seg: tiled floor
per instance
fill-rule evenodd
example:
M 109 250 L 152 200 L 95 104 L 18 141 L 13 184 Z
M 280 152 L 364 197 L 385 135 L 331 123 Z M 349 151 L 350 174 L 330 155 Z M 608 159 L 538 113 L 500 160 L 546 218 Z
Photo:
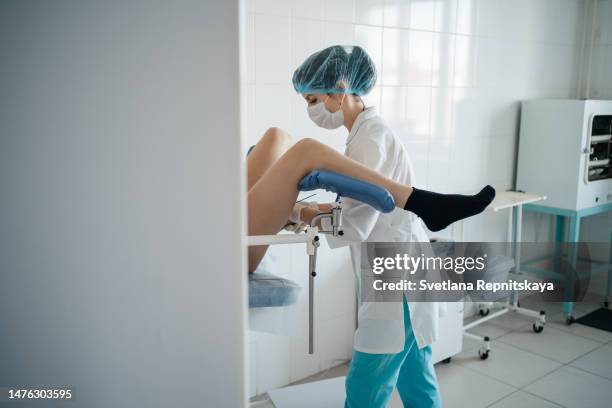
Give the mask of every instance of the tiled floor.
M 476 334 L 487 335 L 492 338 L 490 358 L 481 361 L 477 355 L 478 343 L 465 338 L 463 352 L 453 357 L 449 364 L 437 364 L 436 369 L 445 408 L 479 407 L 504 408 L 552 408 L 556 407 L 579 408 L 607 408 L 612 406 L 612 333 L 607 332 L 576 324 L 569 326 L 565 324 L 561 304 L 550 304 L 543 305 L 526 301 L 522 306 L 547 310 L 547 323 L 543 333 L 535 334 L 531 329 L 532 319 L 509 313 L 477 327 L 472 331 Z M 348 367 L 343 365 L 300 382 L 308 382 L 345 375 Z M 576 318 L 600 307 L 594 304 L 576 304 L 574 314 Z M 274 408 L 264 395 L 258 398 L 257 408 Z M 402 404 L 396 392 L 388 408 L 401 408 Z

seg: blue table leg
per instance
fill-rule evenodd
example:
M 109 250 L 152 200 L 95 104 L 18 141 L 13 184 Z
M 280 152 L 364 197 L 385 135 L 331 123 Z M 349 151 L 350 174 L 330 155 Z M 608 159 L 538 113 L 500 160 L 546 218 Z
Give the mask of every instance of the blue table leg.
M 556 218 L 556 229 L 555 227 L 556 242 L 560 243 L 564 241 L 565 231 L 565 217 L 561 215 L 557 215 Z
M 555 239 L 555 243 L 553 271 L 557 272 L 561 272 L 561 262 L 563 249 L 562 245 L 564 241 L 565 231 L 565 217 L 561 215 L 556 215 Z
M 578 214 L 574 213 L 570 218 L 569 230 L 568 235 L 568 243 L 576 243 L 579 241 L 580 225 L 580 217 Z M 564 302 L 564 312 L 566 316 L 566 320 L 569 325 L 573 322 L 573 302 Z M 569 256 L 569 260 L 571 265 L 576 269 L 577 257 L 577 249 L 575 245 L 570 247 Z M 573 282 L 570 282 L 569 289 L 573 291 Z
M 609 306 L 610 301 L 612 297 L 612 267 L 609 267 L 608 272 L 607 288 L 606 297 L 604 303 L 605 307 L 608 308 Z M 612 231 L 611 229 L 610 235 L 610 239 L 611 247 L 609 251 L 609 265 L 612 265 Z

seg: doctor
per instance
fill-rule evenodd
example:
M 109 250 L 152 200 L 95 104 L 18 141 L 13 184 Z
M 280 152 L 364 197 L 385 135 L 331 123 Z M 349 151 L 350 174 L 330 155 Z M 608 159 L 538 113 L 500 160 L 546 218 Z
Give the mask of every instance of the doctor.
M 346 382 L 346 408 L 386 407 L 396 386 L 405 407 L 442 407 L 435 371 L 431 359 L 431 343 L 437 339 L 440 304 L 429 302 L 412 302 L 404 296 L 403 302 L 359 302 L 358 325 L 354 338 L 354 351 Z M 414 186 L 415 179 L 409 155 L 402 143 L 377 113 L 374 107 L 366 107 L 360 96 L 368 93 L 376 82 L 376 68 L 367 53 L 360 47 L 331 46 L 310 56 L 293 74 L 294 89 L 303 96 L 307 103 L 308 115 L 315 124 L 326 129 L 334 129 L 343 126 L 348 130 L 345 155 L 399 183 Z M 344 235 L 342 239 L 327 239 L 332 248 L 350 244 L 353 267 L 359 283 L 360 243 L 364 241 L 403 242 L 429 242 L 421 221 L 414 213 L 396 209 L 385 215 L 367 205 L 351 199 L 343 199 L 343 225 Z M 306 207 L 297 209 L 303 221 L 308 222 L 320 211 Z

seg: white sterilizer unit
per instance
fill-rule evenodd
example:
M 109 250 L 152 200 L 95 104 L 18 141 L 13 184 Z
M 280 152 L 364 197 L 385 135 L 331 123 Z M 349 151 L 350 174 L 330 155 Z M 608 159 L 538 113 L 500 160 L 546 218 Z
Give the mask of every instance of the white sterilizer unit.
M 612 202 L 612 101 L 594 100 L 573 100 L 552 99 L 548 100 L 532 100 L 522 102 L 516 189 L 524 191 L 545 194 L 548 199 L 537 204 L 541 205 L 575 211 Z

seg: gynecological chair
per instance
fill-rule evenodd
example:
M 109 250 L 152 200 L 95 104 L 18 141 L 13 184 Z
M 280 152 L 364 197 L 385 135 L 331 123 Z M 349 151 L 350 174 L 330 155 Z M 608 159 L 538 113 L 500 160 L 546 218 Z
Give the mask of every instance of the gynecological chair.
M 304 243 L 309 257 L 308 273 L 309 277 L 309 313 L 309 354 L 314 354 L 314 280 L 317 274 L 316 262 L 317 258 L 317 249 L 320 245 L 319 234 L 329 234 L 333 236 L 342 236 L 342 207 L 337 204 L 330 212 L 317 215 L 303 233 L 294 235 L 290 234 L 248 236 L 248 246 Z M 387 213 L 394 210 L 395 204 L 393 197 L 386 189 L 348 176 L 321 169 L 313 171 L 307 175 L 299 182 L 298 187 L 299 191 L 309 191 L 321 189 L 337 193 L 339 197 L 348 197 L 368 204 L 380 211 Z M 296 302 L 300 287 L 292 281 L 266 273 L 254 273 L 249 276 L 249 308 L 268 307 L 282 307 Z M 327 230 L 316 226 L 317 221 L 329 218 L 331 229 Z

